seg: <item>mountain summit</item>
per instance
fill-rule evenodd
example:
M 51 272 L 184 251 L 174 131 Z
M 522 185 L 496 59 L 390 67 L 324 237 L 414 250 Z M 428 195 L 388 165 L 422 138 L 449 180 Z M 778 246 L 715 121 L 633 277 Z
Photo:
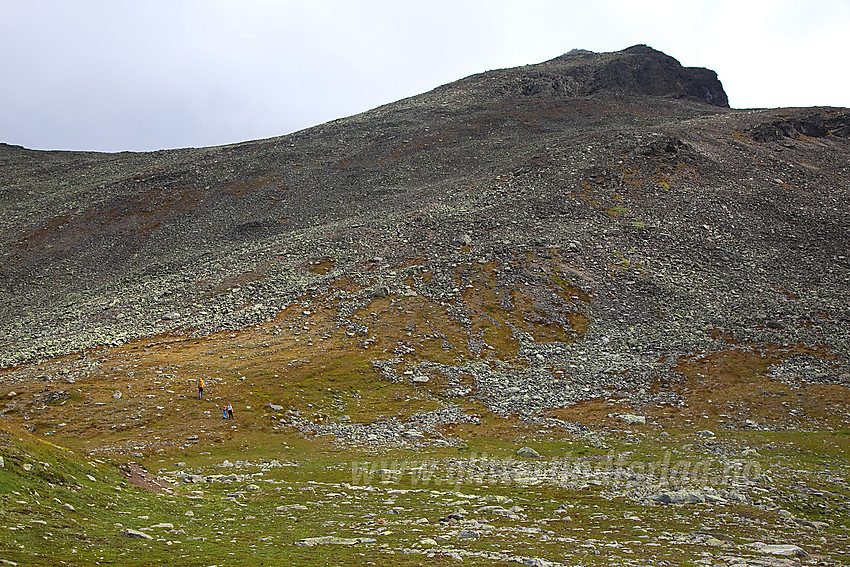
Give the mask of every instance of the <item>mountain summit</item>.
M 598 53 L 575 49 L 559 57 L 543 63 L 501 71 L 486 73 L 470 78 L 473 83 L 478 77 L 495 84 L 491 95 L 501 90 L 509 96 L 552 98 L 574 98 L 602 94 L 622 96 L 651 96 L 690 100 L 728 108 L 728 99 L 715 72 L 702 68 L 683 67 L 677 60 L 645 45 L 637 45 L 618 52 L 608 53 Z

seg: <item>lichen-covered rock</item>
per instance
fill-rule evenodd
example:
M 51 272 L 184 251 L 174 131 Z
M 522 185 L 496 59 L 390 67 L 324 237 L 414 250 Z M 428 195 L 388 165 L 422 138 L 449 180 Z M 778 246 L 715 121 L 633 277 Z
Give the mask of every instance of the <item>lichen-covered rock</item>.
M 520 457 L 525 458 L 540 458 L 541 456 L 537 451 L 530 447 L 524 446 L 517 450 L 516 454 Z

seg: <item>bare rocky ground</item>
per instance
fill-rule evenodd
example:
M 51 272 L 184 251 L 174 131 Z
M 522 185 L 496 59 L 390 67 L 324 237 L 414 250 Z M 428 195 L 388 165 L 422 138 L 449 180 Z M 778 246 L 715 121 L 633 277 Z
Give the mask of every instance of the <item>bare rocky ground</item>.
M 846 563 L 848 387 L 850 380 L 848 171 L 850 110 L 835 108 L 734 110 L 712 71 L 683 68 L 663 54 L 638 46 L 615 54 L 572 53 L 542 64 L 484 73 L 372 111 L 278 138 L 229 146 L 138 154 L 47 153 L 0 145 L 0 294 L 0 423 L 95 459 L 116 459 L 142 487 L 164 486 L 131 459 L 172 481 L 165 497 L 179 508 L 187 497 L 215 516 L 218 533 L 184 564 L 200 564 L 234 538 L 245 562 L 281 546 L 297 565 L 344 552 L 345 563 L 384 562 L 390 552 L 408 562 L 567 564 L 634 564 L 777 565 Z M 13 466 L 3 490 L 9 560 L 26 565 L 45 534 L 14 545 L 24 517 L 59 517 L 62 509 L 40 508 L 15 487 L 28 476 Z M 188 533 L 200 527 L 163 503 L 160 520 Z M 112 535 L 105 523 L 90 532 L 90 560 Z M 152 497 L 140 493 L 121 511 L 137 519 Z M 295 465 L 269 468 L 281 486 L 267 487 L 254 476 L 273 462 Z M 276 505 L 277 488 L 306 496 Z M 194 384 L 207 379 L 207 399 L 199 402 Z M 236 420 L 221 420 L 224 403 L 234 404 Z M 151 526 L 114 520 L 130 529 Z

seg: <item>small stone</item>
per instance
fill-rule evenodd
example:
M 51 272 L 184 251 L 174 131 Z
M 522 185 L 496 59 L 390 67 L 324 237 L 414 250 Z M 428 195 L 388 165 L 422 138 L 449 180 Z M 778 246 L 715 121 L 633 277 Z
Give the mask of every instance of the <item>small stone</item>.
M 276 507 L 276 511 L 280 511 L 301 510 L 306 510 L 307 508 L 306 506 L 299 504 L 291 504 L 287 505 L 284 505 Z
M 179 320 L 183 316 L 178 312 L 170 312 L 162 316 L 162 320 L 167 321 Z
M 425 546 L 434 546 L 438 545 L 437 541 L 431 538 L 425 538 L 421 540 L 420 541 L 420 545 Z
M 334 536 L 320 536 L 322 537 L 306 538 L 298 541 L 295 545 L 312 546 L 328 544 L 339 545 L 354 545 L 366 540 L 363 538 L 342 538 Z
M 122 393 L 119 391 L 115 391 L 112 396 L 114 399 L 118 399 L 122 398 Z
M 29 471 L 32 469 L 32 465 L 28 463 L 25 463 L 21 465 L 24 471 Z
M 197 440 L 198 440 L 198 436 L 196 435 L 190 435 L 192 436 L 188 436 L 186 439 L 190 441 Z
M 537 451 L 529 447 L 525 446 L 517 450 L 516 454 L 520 457 L 525 458 L 540 458 L 541 456 Z
M 273 411 L 278 412 L 283 411 L 284 407 L 280 405 L 271 403 L 266 406 Z
M 63 506 L 66 509 L 71 511 L 75 511 L 75 510 L 74 506 L 68 503 L 64 503 Z
M 174 527 L 173 523 L 161 523 L 151 526 L 151 529 L 174 529 Z
M 5 465 L 4 460 L 2 456 L 0 456 L 0 468 L 3 468 Z
M 479 539 L 480 535 L 478 531 L 470 529 L 463 529 L 458 532 L 457 537 L 459 539 Z
M 152 540 L 153 537 L 140 531 L 134 530 L 129 528 L 124 530 L 122 534 L 123 537 L 131 538 L 135 538 L 148 540 Z
M 194 517 L 194 512 L 191 510 L 187 510 L 184 514 L 185 516 L 190 517 Z
M 417 376 L 413 378 L 413 382 L 416 383 L 426 383 L 430 380 L 428 376 Z
M 715 433 L 709 430 L 703 430 L 699 432 L 698 433 L 699 436 L 705 438 L 711 438 L 715 437 Z
M 14 391 L 12 391 L 8 393 L 7 396 L 11 398 L 17 396 L 17 393 Z
M 465 233 L 466 234 L 459 235 L 454 241 L 462 245 L 467 246 L 471 245 L 472 241 L 472 239 L 470 235 Z

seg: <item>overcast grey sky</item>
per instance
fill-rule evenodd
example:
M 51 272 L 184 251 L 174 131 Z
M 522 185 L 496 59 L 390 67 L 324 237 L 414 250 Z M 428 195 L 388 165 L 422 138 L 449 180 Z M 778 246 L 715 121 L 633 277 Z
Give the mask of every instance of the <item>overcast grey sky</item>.
M 850 75 L 847 71 L 850 30 L 850 0 L 665 0 L 521 0 L 348 0 L 0 0 L 0 141 L 32 148 L 119 151 L 216 145 L 285 134 L 422 92 L 477 72 L 544 61 L 576 48 L 613 52 L 643 42 L 678 59 L 685 65 L 707 67 L 717 71 L 733 107 L 850 106 Z

